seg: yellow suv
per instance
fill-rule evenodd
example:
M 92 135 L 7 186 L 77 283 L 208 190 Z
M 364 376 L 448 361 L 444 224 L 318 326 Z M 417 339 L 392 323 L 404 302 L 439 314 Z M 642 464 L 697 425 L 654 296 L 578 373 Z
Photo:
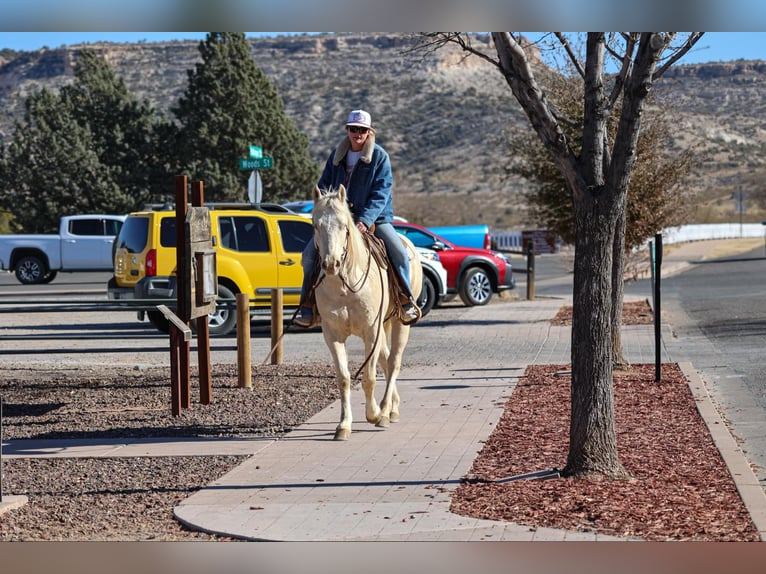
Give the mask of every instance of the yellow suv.
M 217 251 L 218 297 L 231 303 L 237 293 L 248 293 L 251 303 L 251 313 L 268 313 L 271 305 L 271 288 L 283 289 L 283 305 L 287 310 L 298 306 L 303 273 L 301 263 L 301 254 L 306 244 L 313 236 L 313 227 L 309 220 L 278 205 L 266 204 L 214 204 L 209 204 L 214 247 Z M 176 233 L 176 215 L 173 205 L 163 209 L 142 211 L 129 214 L 114 245 L 114 274 L 108 284 L 108 298 L 113 299 L 175 299 Z M 220 307 L 209 316 L 210 335 L 226 335 L 236 327 L 236 312 L 230 304 Z M 139 319 L 147 317 L 160 331 L 167 332 L 169 323 L 159 311 L 138 311 Z

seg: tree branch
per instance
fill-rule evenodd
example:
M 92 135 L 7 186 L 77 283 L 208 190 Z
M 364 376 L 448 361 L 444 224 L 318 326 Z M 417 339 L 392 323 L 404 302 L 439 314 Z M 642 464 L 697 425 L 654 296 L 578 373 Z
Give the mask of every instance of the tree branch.
M 561 44 L 565 50 L 570 60 L 582 78 L 586 77 L 585 76 L 585 71 L 573 50 L 568 40 L 563 33 L 559 32 L 555 32 L 554 34 Z
M 554 113 L 537 83 L 523 47 L 507 32 L 494 32 L 492 36 L 498 54 L 501 70 L 513 93 L 539 137 L 566 179 L 571 192 L 576 193 L 584 187 L 578 168 L 577 158 L 568 143 L 566 136 L 559 125 Z
M 665 63 L 663 63 L 661 67 L 654 72 L 652 80 L 655 80 L 660 77 L 676 62 L 691 50 L 691 49 L 701 38 L 704 34 L 704 32 L 691 32 L 682 46 L 674 50 L 674 51 Z M 672 34 L 670 38 L 672 40 L 677 33 L 670 33 Z

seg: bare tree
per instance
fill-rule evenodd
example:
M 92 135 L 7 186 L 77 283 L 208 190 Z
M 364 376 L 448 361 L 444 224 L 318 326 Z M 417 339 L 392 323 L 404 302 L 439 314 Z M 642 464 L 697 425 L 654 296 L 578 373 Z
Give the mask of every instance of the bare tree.
M 553 32 L 561 50 L 583 83 L 583 110 L 580 142 L 570 142 L 560 122 L 565 121 L 549 101 L 533 70 L 531 55 L 535 50 L 518 35 L 510 32 L 491 33 L 497 57 L 475 48 L 469 35 L 461 33 L 428 34 L 430 47 L 439 47 L 447 43 L 456 44 L 467 53 L 479 56 L 494 65 L 503 76 L 565 181 L 574 216 L 575 248 L 573 300 L 571 410 L 569 454 L 563 473 L 569 476 L 599 475 L 611 478 L 626 478 L 627 474 L 618 457 L 615 424 L 612 373 L 614 355 L 612 325 L 621 323 L 622 303 L 627 192 L 634 165 L 645 102 L 655 79 L 680 58 L 702 37 L 702 33 L 689 33 L 678 46 L 679 37 L 675 32 L 617 33 L 592 32 L 586 35 L 582 60 L 567 35 Z M 622 105 L 613 141 L 607 136 L 610 111 L 621 96 Z M 611 77 L 606 71 L 607 57 L 617 62 L 620 70 Z
M 658 230 L 686 223 L 692 207 L 692 188 L 680 184 L 690 171 L 694 157 L 693 146 L 676 153 L 669 152 L 665 144 L 671 141 L 671 134 L 677 123 L 674 119 L 672 106 L 665 102 L 659 102 L 650 94 L 646 103 L 646 110 L 636 148 L 636 159 L 628 190 L 626 204 L 625 256 L 630 263 L 632 252 L 655 235 Z M 571 198 L 564 192 L 566 185 L 562 175 L 550 158 L 537 134 L 530 130 L 509 140 L 509 149 L 515 160 L 506 167 L 508 173 L 519 174 L 536 183 L 534 191 L 528 194 L 530 214 L 545 229 L 553 231 L 567 243 L 575 244 L 574 214 L 571 208 Z M 546 92 L 556 109 L 559 118 L 567 118 L 562 126 L 570 144 L 580 142 L 582 134 L 577 131 L 583 124 L 583 87 L 579 77 L 561 76 L 558 81 L 547 82 Z M 613 367 L 618 368 L 629 366 L 622 348 L 621 331 L 621 318 L 615 314 L 622 309 L 622 300 L 617 298 L 618 289 L 614 289 L 612 296 L 613 319 L 611 327 L 613 344 Z M 613 142 L 621 109 L 621 97 L 610 111 L 608 133 L 609 143 Z

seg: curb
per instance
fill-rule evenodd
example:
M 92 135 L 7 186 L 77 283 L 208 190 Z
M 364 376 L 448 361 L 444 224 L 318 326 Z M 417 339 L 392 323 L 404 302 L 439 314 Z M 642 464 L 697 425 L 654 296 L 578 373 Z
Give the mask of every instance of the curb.
M 687 378 L 688 385 L 694 397 L 697 409 L 704 421 L 735 483 L 737 489 L 759 533 L 760 541 L 766 541 L 766 495 L 748 462 L 743 452 L 739 447 L 714 406 L 703 380 L 690 362 L 678 362 L 679 367 Z
M 10 510 L 18 508 L 24 506 L 28 501 L 28 497 L 21 495 L 13 495 L 11 496 L 4 496 L 0 505 L 0 515 L 1 515 Z

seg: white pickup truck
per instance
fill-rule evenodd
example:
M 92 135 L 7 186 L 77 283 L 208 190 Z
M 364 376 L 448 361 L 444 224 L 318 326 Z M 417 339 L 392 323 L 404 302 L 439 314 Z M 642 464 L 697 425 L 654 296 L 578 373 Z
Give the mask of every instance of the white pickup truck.
M 59 271 L 67 272 L 80 271 L 112 270 L 113 264 L 112 245 L 127 215 L 118 215 L 93 214 L 62 216 L 60 223 L 59 234 L 0 234 L 0 270 L 14 271 L 17 279 L 23 284 L 47 283 L 53 280 Z

